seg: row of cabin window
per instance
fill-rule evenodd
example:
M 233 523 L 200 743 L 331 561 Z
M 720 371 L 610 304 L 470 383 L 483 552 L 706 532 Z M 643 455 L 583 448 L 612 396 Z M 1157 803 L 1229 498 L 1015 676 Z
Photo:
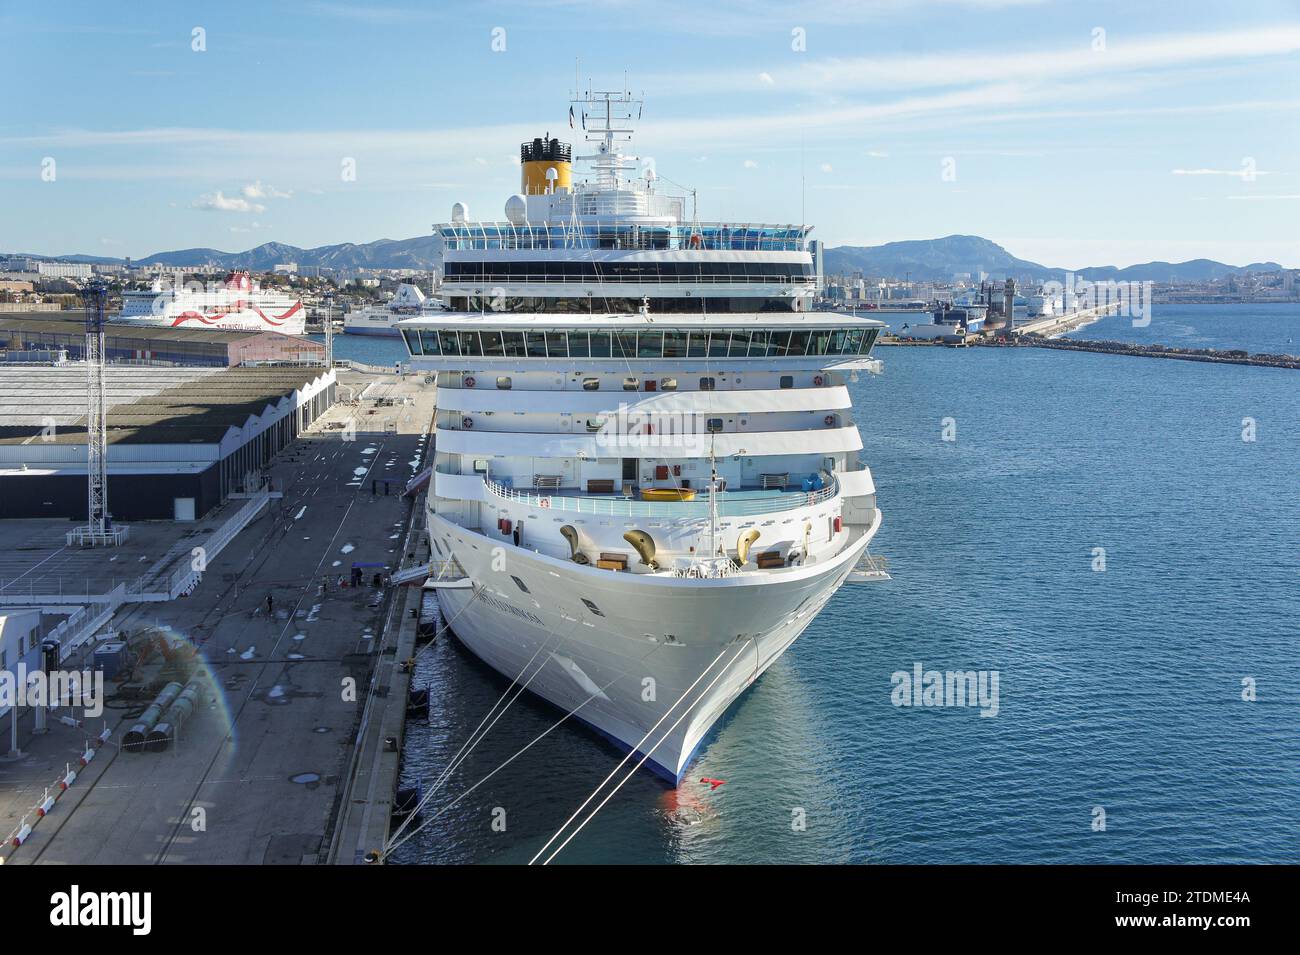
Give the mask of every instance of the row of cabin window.
M 647 379 L 643 385 L 638 377 L 625 377 L 621 388 L 625 391 L 676 391 L 678 387 L 677 377 L 667 377 L 660 379 Z M 586 391 L 600 391 L 601 379 L 597 377 L 587 377 L 582 379 L 582 388 Z M 701 376 L 699 380 L 699 390 L 704 391 L 716 390 L 716 378 L 712 376 Z M 510 390 L 513 386 L 512 376 L 498 376 L 496 380 L 497 389 Z M 781 375 L 779 381 L 779 388 L 791 390 L 794 386 L 794 375 Z
M 875 342 L 876 329 L 842 328 L 786 331 L 749 330 L 691 331 L 466 331 L 402 329 L 408 348 L 413 355 L 437 355 L 467 357 L 554 358 L 698 358 L 783 357 L 867 354 Z

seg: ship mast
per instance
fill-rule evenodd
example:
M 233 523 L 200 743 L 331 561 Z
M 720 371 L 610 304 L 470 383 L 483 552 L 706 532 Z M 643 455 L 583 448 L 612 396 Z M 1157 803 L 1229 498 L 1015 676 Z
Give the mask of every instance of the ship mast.
M 596 91 L 576 92 L 571 104 L 580 114 L 585 140 L 596 145 L 596 152 L 590 155 L 576 156 L 575 159 L 589 162 L 596 176 L 596 186 L 603 190 L 619 190 L 622 180 L 621 173 L 633 164 L 637 157 L 625 154 L 620 150 L 631 143 L 634 124 L 640 117 L 644 102 L 626 89 L 619 91 Z
M 720 554 L 719 540 L 720 534 L 720 523 L 717 498 L 717 491 L 718 479 L 716 467 L 715 446 L 716 435 L 710 433 L 710 454 L 709 458 L 710 468 L 709 501 L 710 531 L 710 561 L 716 564 L 716 559 Z

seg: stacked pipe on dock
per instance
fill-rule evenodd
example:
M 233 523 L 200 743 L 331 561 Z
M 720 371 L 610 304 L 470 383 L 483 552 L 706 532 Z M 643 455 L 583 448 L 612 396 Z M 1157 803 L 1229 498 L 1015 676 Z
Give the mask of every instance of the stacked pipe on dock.
M 165 751 L 169 743 L 179 731 L 183 724 L 192 715 L 198 704 L 201 690 L 198 680 L 194 680 L 188 683 L 183 691 L 175 700 L 162 718 L 148 734 L 145 745 L 150 752 L 160 752 Z
M 156 725 L 162 716 L 181 694 L 183 689 L 182 684 L 175 682 L 169 682 L 151 705 L 142 713 L 140 718 L 125 735 L 123 739 L 123 748 L 132 752 L 142 751 L 149 733 Z

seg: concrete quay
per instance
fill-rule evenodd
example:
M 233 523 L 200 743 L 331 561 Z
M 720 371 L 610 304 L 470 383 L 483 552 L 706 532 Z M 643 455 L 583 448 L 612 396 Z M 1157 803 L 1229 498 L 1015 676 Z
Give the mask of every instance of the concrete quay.
M 410 526 L 417 502 L 400 491 L 424 461 L 434 392 L 418 377 L 387 376 L 375 396 L 340 402 L 273 462 L 270 478 L 283 492 L 211 562 L 193 594 L 170 602 L 124 605 L 106 628 L 129 635 L 137 662 L 128 680 L 108 683 L 105 714 L 79 728 L 53 720 L 47 732 L 35 735 L 20 721 L 21 755 L 0 759 L 0 836 L 26 821 L 36 824 L 22 846 L 0 846 L 4 864 L 313 863 L 326 861 L 339 818 L 346 788 L 365 802 L 354 844 L 368 846 L 385 834 L 399 754 L 391 751 L 352 781 L 358 733 L 373 723 L 375 740 L 401 733 L 409 675 L 399 672 L 414 643 L 415 622 L 406 606 L 419 590 L 372 587 L 373 573 L 385 574 L 423 554 L 423 537 Z M 120 745 L 125 731 L 179 666 L 204 687 L 199 708 L 165 752 L 127 752 Z M 132 550 L 116 555 L 136 573 L 185 548 L 184 531 L 164 522 L 133 527 Z M 103 727 L 113 733 L 72 785 L 38 822 L 34 808 Z M 59 578 L 87 577 L 95 569 L 106 584 L 118 576 L 101 550 L 98 569 L 79 552 L 60 553 L 53 547 L 43 568 Z M 359 397 L 375 381 L 374 375 L 344 372 L 339 377 Z M 0 532 L 41 543 L 40 527 L 3 527 Z M 348 586 L 352 562 L 367 564 L 362 587 Z M 148 654 L 142 649 L 162 637 L 168 650 Z M 16 564 L 1 576 L 20 582 L 25 571 Z

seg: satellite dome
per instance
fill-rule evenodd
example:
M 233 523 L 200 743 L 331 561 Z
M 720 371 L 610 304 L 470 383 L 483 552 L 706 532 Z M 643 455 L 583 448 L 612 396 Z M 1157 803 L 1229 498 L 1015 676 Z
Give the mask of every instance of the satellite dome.
M 512 225 L 519 226 L 524 225 L 527 219 L 527 200 L 523 195 L 514 194 L 505 202 L 505 214 L 507 219 Z
M 451 221 L 457 223 L 462 223 L 466 221 L 468 217 L 468 208 L 466 204 L 458 201 L 453 204 L 451 214 Z

